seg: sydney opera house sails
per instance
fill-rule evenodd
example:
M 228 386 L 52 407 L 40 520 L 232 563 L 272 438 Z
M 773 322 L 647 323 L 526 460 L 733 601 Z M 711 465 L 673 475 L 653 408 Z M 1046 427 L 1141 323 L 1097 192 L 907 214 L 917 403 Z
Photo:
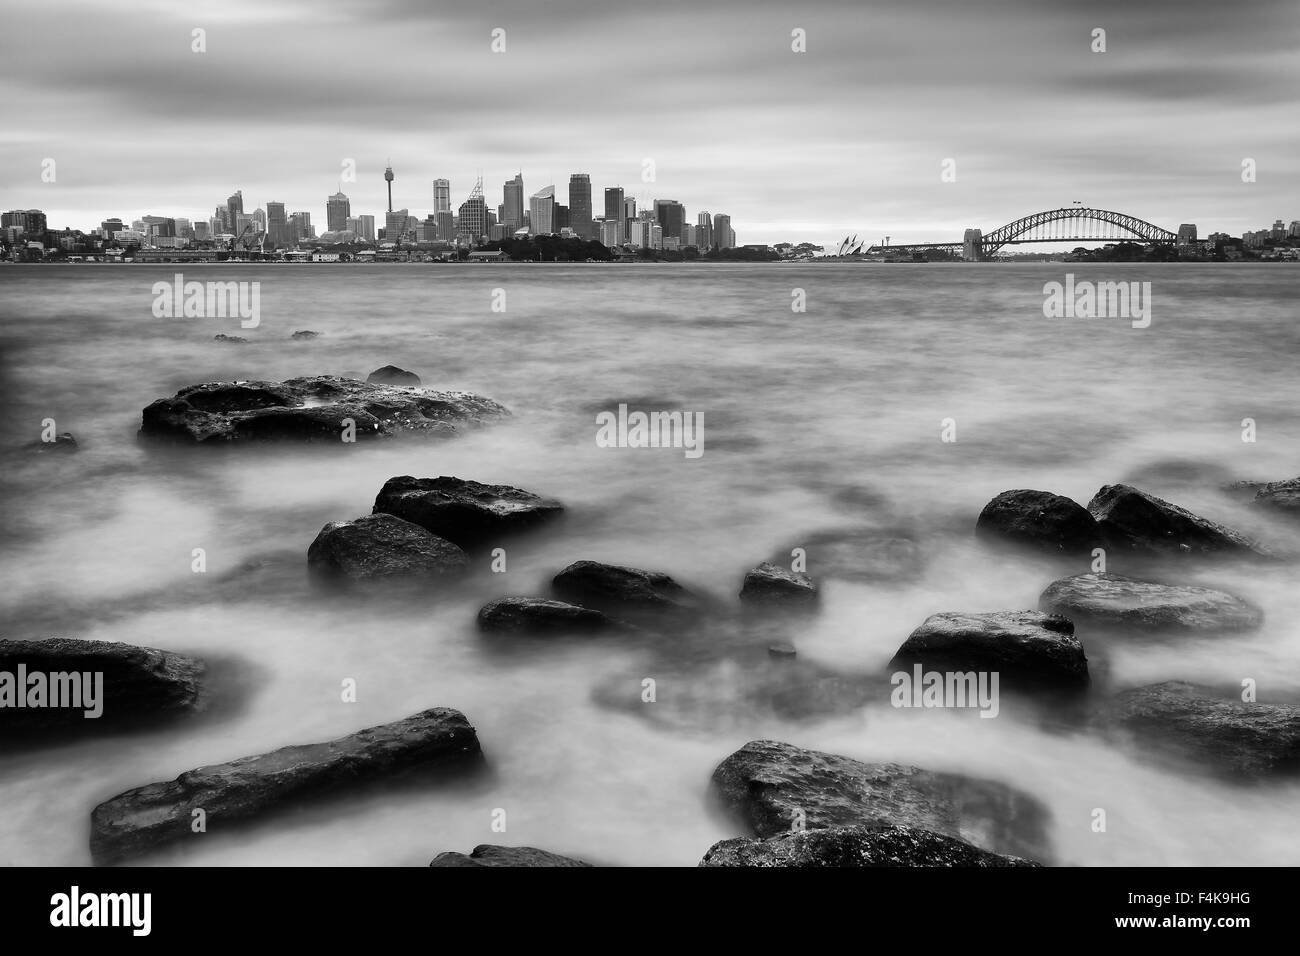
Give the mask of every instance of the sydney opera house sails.
M 837 256 L 844 256 L 861 255 L 865 250 L 866 240 L 859 239 L 857 235 L 853 235 L 845 238 L 841 243 L 836 253 Z

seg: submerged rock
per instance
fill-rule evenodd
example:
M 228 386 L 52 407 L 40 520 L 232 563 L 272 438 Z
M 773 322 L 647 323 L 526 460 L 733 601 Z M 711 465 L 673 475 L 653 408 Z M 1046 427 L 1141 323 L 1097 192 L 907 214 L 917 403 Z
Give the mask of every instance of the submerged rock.
M 1007 785 L 987 780 L 889 763 L 864 763 L 842 756 L 812 751 L 768 739 L 750 742 L 723 761 L 712 774 L 712 786 L 724 805 L 758 837 L 772 837 L 790 832 L 795 824 L 810 831 L 840 826 L 884 827 L 902 825 L 936 832 L 990 851 L 1046 861 L 1051 858 L 1048 828 L 1051 813 L 1040 801 Z
M 695 609 L 699 604 L 694 595 L 664 573 L 583 560 L 573 563 L 558 573 L 553 580 L 553 589 L 564 599 L 613 614 L 627 613 L 638 614 L 679 613 Z
M 235 344 L 246 344 L 249 340 L 245 337 L 221 333 L 214 335 L 214 341 Z
M 1105 486 L 1090 501 L 1088 508 L 1105 534 L 1109 546 L 1150 554 L 1204 556 L 1209 555 L 1267 557 L 1267 552 L 1242 533 L 1218 524 L 1131 486 L 1118 484 Z
M 784 604 L 809 603 L 816 600 L 818 593 L 817 585 L 806 575 L 794 572 L 768 562 L 764 562 L 746 574 L 739 596 L 742 601 L 766 604 Z
M 976 525 L 976 535 L 986 540 L 996 540 L 1049 552 L 1071 555 L 1085 554 L 1102 542 L 1102 532 L 1089 511 L 1071 499 L 1045 491 L 1020 489 L 1002 492 L 991 500 L 980 513 Z
M 96 865 L 114 863 L 190 836 L 193 810 L 203 809 L 209 824 L 223 827 L 323 794 L 416 771 L 443 771 L 468 768 L 481 763 L 482 755 L 475 730 L 460 712 L 446 708 L 434 708 L 396 722 L 374 727 L 325 743 L 285 747 L 273 752 L 191 770 L 173 780 L 132 789 L 96 806 L 91 815 L 90 848 Z
M 56 435 L 52 441 L 38 440 L 30 443 L 26 446 L 39 454 L 51 454 L 58 455 L 74 453 L 78 450 L 78 443 L 71 432 L 64 432 Z
M 1139 744 L 1181 757 L 1188 763 L 1230 776 L 1249 778 L 1300 772 L 1300 706 L 1244 702 L 1238 697 L 1224 697 L 1211 688 L 1175 681 L 1139 687 L 1117 695 L 1106 717 L 1112 726 L 1131 733 Z
M 1107 573 L 1088 573 L 1065 578 L 1052 583 L 1041 595 L 1040 608 L 1046 613 L 1062 615 L 1077 623 L 1086 622 L 1106 626 L 1154 631 L 1242 631 L 1259 627 L 1263 619 L 1262 612 L 1245 601 L 1228 593 L 1204 587 L 1184 585 L 1165 585 Z
M 367 383 L 411 387 L 420 387 L 422 383 L 420 376 L 414 373 L 392 365 L 387 365 L 370 373 L 366 379 Z
M 373 511 L 395 515 L 418 525 L 465 548 L 491 545 L 503 536 L 526 530 L 560 515 L 564 509 L 560 503 L 517 488 L 505 485 L 490 485 L 455 477 L 421 478 L 399 476 L 388 480 L 377 495 Z
M 292 332 L 291 339 L 296 340 L 304 340 L 313 339 L 319 336 L 321 333 L 311 330 L 301 330 Z
M 1268 508 L 1295 516 L 1300 516 L 1300 477 L 1279 481 L 1266 483 L 1260 486 L 1252 500 L 1252 504 L 1258 507 Z
M 412 523 L 388 514 L 371 514 L 349 521 L 332 522 L 325 525 L 308 549 L 308 565 L 315 573 L 359 579 L 390 577 L 438 577 L 460 574 L 468 568 L 468 556 L 460 547 Z
M 468 855 L 457 852 L 445 852 L 438 854 L 430 864 L 431 867 L 591 867 L 590 863 L 528 846 L 510 847 L 495 845 L 479 845 Z
M 184 443 L 260 440 L 341 441 L 348 427 L 357 441 L 415 432 L 447 438 L 465 427 L 475 427 L 510 415 L 507 409 L 492 400 L 468 393 L 403 388 L 329 376 L 312 376 L 279 383 L 256 381 L 211 383 L 186 387 L 172 398 L 157 400 L 143 410 L 141 436 Z
M 907 826 L 837 826 L 828 828 L 788 832 L 766 840 L 739 838 L 721 841 L 708 851 L 699 865 L 705 867 L 1030 867 L 1041 865 L 1017 857 L 1002 855 L 978 848 L 966 842 L 934 831 Z
M 1001 611 L 985 613 L 947 612 L 931 615 L 906 640 L 890 662 L 890 669 L 906 668 L 918 663 L 928 670 L 998 672 L 1004 687 L 1009 683 L 1018 685 L 1017 689 L 1032 689 L 1040 686 L 1079 690 L 1090 683 L 1087 661 L 1082 644 L 1074 635 L 1074 624 L 1064 617 L 1033 611 Z
M 507 597 L 490 602 L 481 609 L 477 618 L 478 627 L 485 632 L 536 633 L 587 633 L 606 630 L 614 626 L 615 622 L 601 612 L 558 601 L 529 597 Z
M 201 681 L 205 668 L 203 661 L 152 648 L 109 642 L 60 638 L 44 640 L 0 640 L 0 736 L 60 730 L 91 733 L 158 716 L 175 716 L 199 710 L 204 703 Z M 43 689 L 39 706 L 18 706 L 19 699 L 30 705 L 37 686 Z M 56 701 L 67 702 L 71 696 L 71 706 L 52 706 Z M 99 709 L 99 717 L 88 717 L 86 711 Z M 87 696 L 97 698 L 92 705 Z

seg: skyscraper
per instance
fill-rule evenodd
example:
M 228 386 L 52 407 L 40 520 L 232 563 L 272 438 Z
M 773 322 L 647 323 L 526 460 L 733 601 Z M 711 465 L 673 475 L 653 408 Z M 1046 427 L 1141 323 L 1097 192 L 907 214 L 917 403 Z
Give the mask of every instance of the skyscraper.
M 712 217 L 708 211 L 698 213 L 696 232 L 696 244 L 703 253 L 707 251 L 712 247 L 713 237 Z
M 487 233 L 487 206 L 483 195 L 482 180 L 480 175 L 468 199 L 460 207 L 458 213 L 457 235 L 471 246 L 477 245 Z
M 558 231 L 555 222 L 555 212 L 554 185 L 548 185 L 529 198 L 530 225 L 531 231 L 534 235 L 552 234 Z
M 580 238 L 589 239 L 593 237 L 592 226 L 591 180 L 588 173 L 575 173 L 570 176 L 568 196 L 569 225 Z
M 347 196 L 339 192 L 327 198 L 327 230 L 332 231 L 339 231 L 347 229 L 346 220 L 351 215 L 350 208 L 350 202 Z
M 237 221 L 237 217 L 243 213 L 243 207 L 242 190 L 238 190 L 227 199 L 225 222 L 228 230 L 233 230 Z
M 713 246 L 720 249 L 732 248 L 732 237 L 730 216 L 725 214 L 716 214 L 713 218 Z
M 615 238 L 615 245 L 626 241 L 626 227 L 624 223 L 624 189 L 620 186 L 615 187 L 607 187 L 604 192 L 605 221 L 617 224 L 617 234 Z
M 268 244 L 273 248 L 288 244 L 286 229 L 286 217 L 285 204 L 281 202 L 268 201 L 266 208 L 267 212 L 267 234 Z
M 509 227 L 513 233 L 524 225 L 524 193 L 523 182 L 521 173 L 517 173 L 516 177 L 504 183 L 504 195 L 502 224 Z
M 450 185 L 449 180 L 440 178 L 433 181 L 434 205 L 433 212 L 436 218 L 438 213 L 451 211 L 450 192 Z
M 654 200 L 655 220 L 661 225 L 664 238 L 680 238 L 685 217 L 684 206 L 675 200 Z

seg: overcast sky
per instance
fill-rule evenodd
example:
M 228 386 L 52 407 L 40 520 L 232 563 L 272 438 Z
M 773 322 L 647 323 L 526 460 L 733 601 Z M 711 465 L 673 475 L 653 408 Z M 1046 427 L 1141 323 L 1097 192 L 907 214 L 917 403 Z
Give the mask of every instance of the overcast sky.
M 836 241 L 851 232 L 896 242 L 958 239 L 968 225 L 990 230 L 1022 215 L 1075 202 L 1126 212 L 1175 230 L 1181 221 L 1236 234 L 1300 216 L 1300 0 L 1095 0 L 1079 4 L 1048 0 L 664 1 L 636 5 L 572 0 L 431 3 L 426 0 L 250 0 L 20 3 L 4 0 L 0 20 L 0 208 L 44 208 L 52 227 L 90 228 L 109 216 L 173 215 L 204 219 L 238 187 L 249 210 L 275 199 L 309 212 L 319 231 L 345 159 L 356 160 L 357 181 L 342 183 L 356 213 L 384 213 L 384 164 L 395 168 L 394 204 L 422 217 L 432 208 L 432 179 L 449 178 L 456 207 L 481 171 L 490 207 L 501 203 L 503 182 L 521 169 L 527 195 L 553 182 L 562 203 L 573 171 L 590 172 L 597 215 L 605 186 L 620 185 L 642 201 L 669 197 L 685 204 L 689 222 L 702 210 L 731 214 L 739 242 Z M 1106 30 L 1106 53 L 1091 52 L 1093 28 Z M 206 30 L 206 53 L 191 52 L 193 29 Z M 805 29 L 807 53 L 791 51 L 793 29 Z M 491 52 L 493 28 L 505 29 L 505 53 Z M 1257 162 L 1257 182 L 1241 182 L 1246 157 Z M 56 182 L 41 182 L 42 161 L 55 159 Z M 942 162 L 955 159 L 956 182 L 941 182 Z M 653 160 L 656 180 L 642 181 L 646 159 Z

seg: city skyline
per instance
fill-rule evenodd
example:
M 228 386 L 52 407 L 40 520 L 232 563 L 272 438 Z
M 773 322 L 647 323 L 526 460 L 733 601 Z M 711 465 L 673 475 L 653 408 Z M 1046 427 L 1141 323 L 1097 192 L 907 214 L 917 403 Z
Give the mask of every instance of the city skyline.
M 390 161 L 398 173 L 393 206 L 430 211 L 429 182 L 449 178 L 456 209 L 481 171 L 490 185 L 522 166 L 526 181 L 558 185 L 574 170 L 591 176 L 594 209 L 605 185 L 619 184 L 643 202 L 668 195 L 691 209 L 722 207 L 745 226 L 744 240 L 837 242 L 850 232 L 922 242 L 1079 200 L 1173 226 L 1185 221 L 1236 235 L 1276 216 L 1300 182 L 1300 133 L 1289 117 L 1294 100 L 1299 13 L 1293 3 L 1263 0 L 1244 13 L 1216 3 L 1192 0 L 1161 10 L 1106 1 L 1037 18 L 1028 2 L 1003 2 L 1005 17 L 947 0 L 938 4 L 947 26 L 935 29 L 935 12 L 893 0 L 849 21 L 831 3 L 719 5 L 706 11 L 672 2 L 650 11 L 505 4 L 486 10 L 438 10 L 395 0 L 356 9 L 340 4 L 145 5 L 149 19 L 72 0 L 58 10 L 27 6 L 10 12 L 0 65 L 9 121 L 0 143 L 0 207 L 46 209 L 52 226 L 77 228 L 119 215 L 195 216 L 200 199 L 239 184 L 246 194 L 325 216 L 319 199 L 337 190 L 344 160 L 356 161 L 357 182 L 340 184 L 357 209 L 387 209 L 382 171 Z M 608 40 L 651 31 L 674 38 L 670 57 L 642 61 Z M 289 65 L 282 56 L 282 30 L 314 55 Z M 63 52 L 55 70 L 34 54 L 55 48 Z M 576 33 L 581 57 L 556 62 Z M 192 52 L 192 30 L 205 29 L 204 52 Z M 1090 49 L 1097 28 L 1106 30 L 1105 52 Z M 45 159 L 58 164 L 54 182 L 41 180 Z M 1241 179 L 1247 158 L 1258 168 L 1253 183 Z M 504 29 L 502 52 L 491 52 L 495 29 Z M 344 70 L 367 50 L 385 52 Z M 945 160 L 954 160 L 952 181 L 941 179 Z M 655 181 L 641 179 L 650 160 Z

